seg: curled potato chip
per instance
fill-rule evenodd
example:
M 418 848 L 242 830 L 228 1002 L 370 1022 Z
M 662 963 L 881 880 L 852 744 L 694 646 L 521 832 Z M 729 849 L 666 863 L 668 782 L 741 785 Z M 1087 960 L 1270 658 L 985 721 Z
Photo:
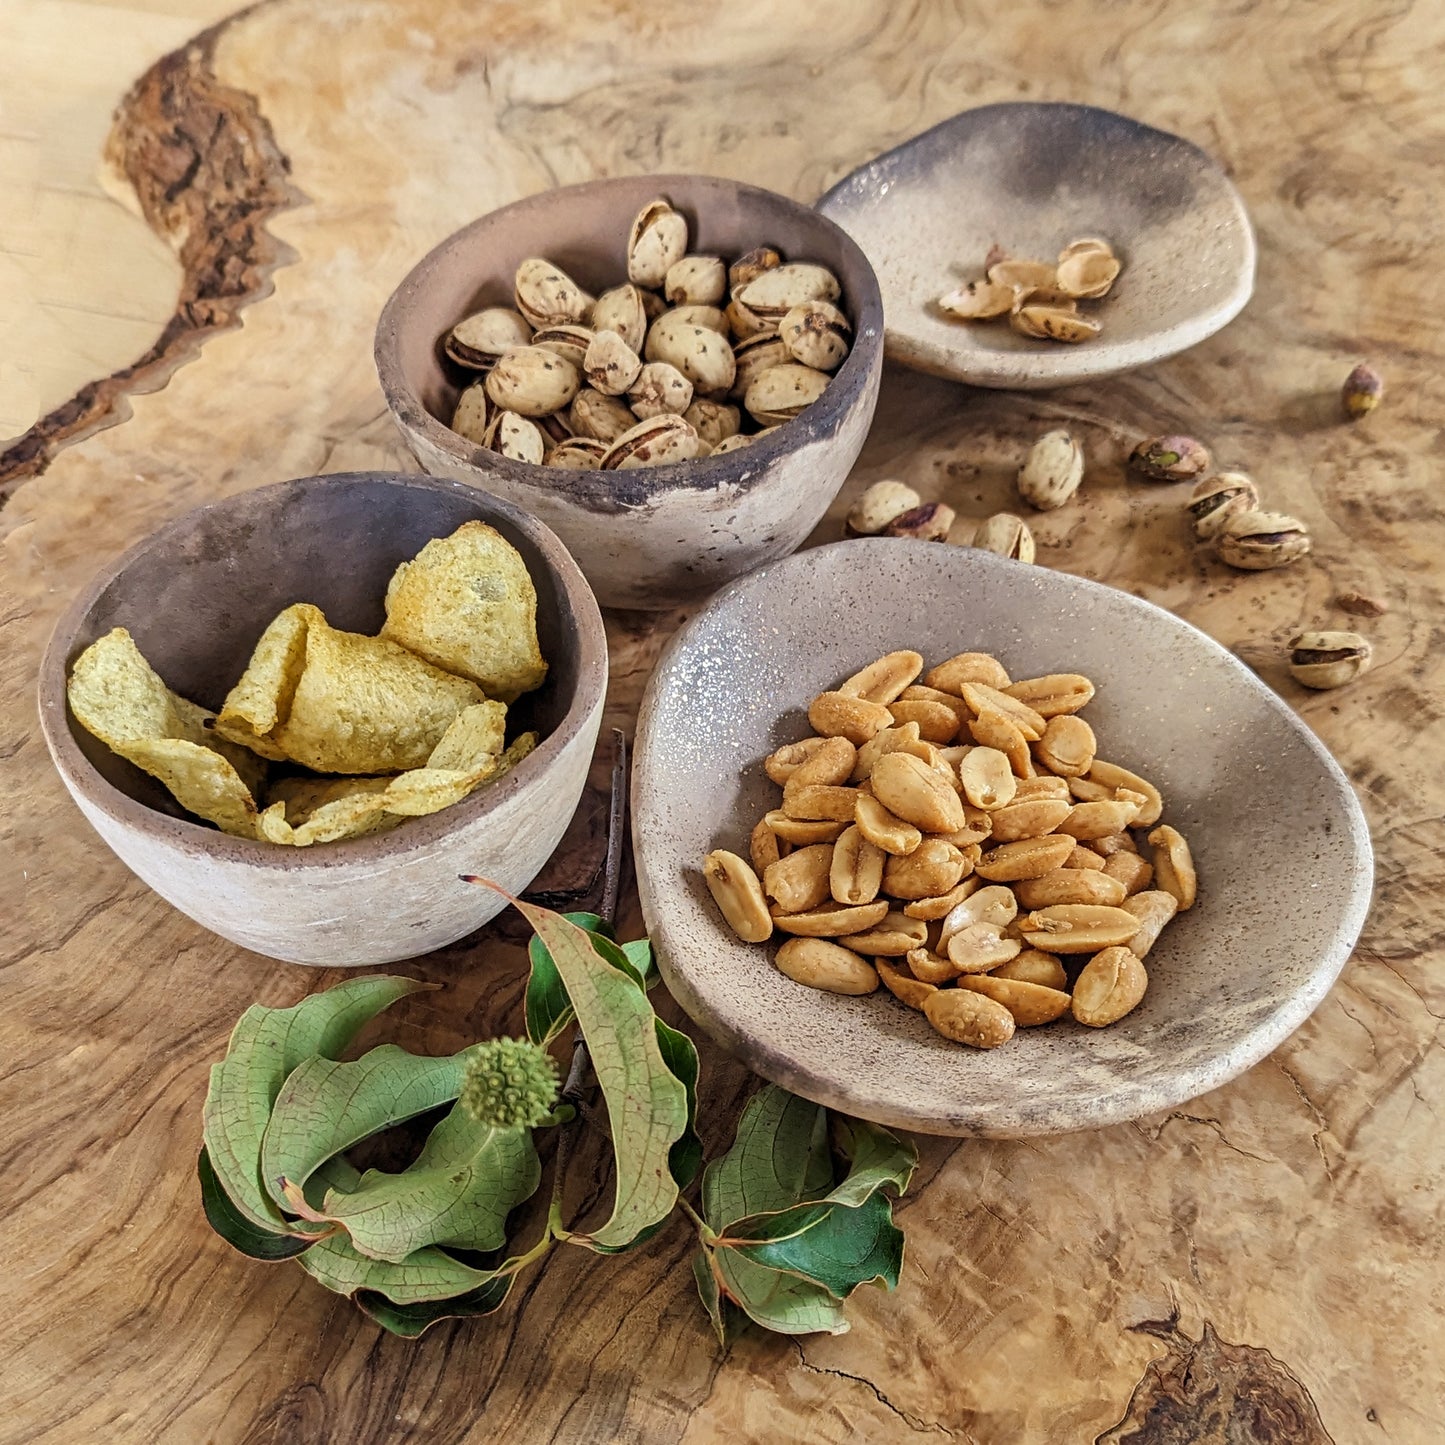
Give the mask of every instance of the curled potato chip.
M 489 700 L 464 709 L 451 724 L 428 758 L 426 766 L 431 769 L 450 769 L 466 771 L 476 767 L 483 756 L 502 754 L 505 748 L 505 725 L 507 708 L 502 703 Z
M 381 634 L 447 671 L 472 679 L 490 696 L 508 703 L 541 685 L 548 668 L 540 653 L 536 629 L 536 590 L 523 558 L 493 527 L 473 520 L 448 537 L 431 540 L 413 560 L 399 566 L 388 587 L 386 602 L 387 619 Z
M 422 766 L 461 710 L 486 700 L 476 684 L 441 670 L 392 641 L 333 629 L 314 605 L 297 604 L 278 615 L 262 637 L 243 676 L 224 702 L 215 727 L 223 736 L 270 756 L 285 758 L 324 773 L 367 774 L 394 772 Z
M 142 656 L 127 629 L 117 627 L 87 648 L 74 663 L 67 687 L 68 701 L 78 722 L 112 750 L 160 780 L 186 810 L 237 836 L 256 837 L 257 811 L 253 797 L 264 779 L 265 764 L 253 754 L 216 736 L 207 725 L 214 717 L 209 711 L 170 691 Z

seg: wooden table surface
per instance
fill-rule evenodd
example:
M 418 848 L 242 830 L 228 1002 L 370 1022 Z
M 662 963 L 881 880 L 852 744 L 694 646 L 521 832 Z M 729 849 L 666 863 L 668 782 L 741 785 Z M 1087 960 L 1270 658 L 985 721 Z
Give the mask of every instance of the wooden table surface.
M 1442 1268 L 1445 964 L 1445 527 L 1438 499 L 1445 384 L 1439 171 L 1445 136 L 1437 79 L 1445 9 L 1426 3 L 1202 7 L 1187 0 L 1123 0 L 1088 6 L 742 0 L 689 7 L 582 0 L 274 0 L 225 22 L 146 72 L 105 142 L 104 112 L 145 65 L 217 15 L 198 0 L 116 6 L 36 0 L 8 10 L 0 258 L 7 335 L 0 370 L 0 528 L 1 1179 L 0 1235 L 10 1300 L 0 1327 L 0 1442 L 841 1441 L 1433 1442 L 1445 1436 L 1445 1273 Z M 206 1070 L 247 1003 L 286 1004 L 335 979 L 251 956 L 204 933 L 129 875 L 84 824 L 50 767 L 35 721 L 32 680 L 57 614 L 97 565 L 185 508 L 287 476 L 411 465 L 384 411 L 370 361 L 370 332 L 383 299 L 418 255 L 465 220 L 536 189 L 597 175 L 697 168 L 745 178 L 810 200 L 860 161 L 967 105 L 1018 97 L 1095 101 L 1188 136 L 1220 157 L 1249 203 L 1262 243 L 1258 295 L 1237 323 L 1185 356 L 1119 380 L 1045 395 L 985 394 L 890 371 L 869 444 L 819 541 L 868 481 L 902 475 L 971 521 L 1006 504 L 1022 450 L 1050 425 L 1073 428 L 1091 457 L 1081 500 L 1038 521 L 1039 563 L 1110 581 L 1172 608 L 1227 644 L 1275 649 L 1300 628 L 1352 625 L 1333 601 L 1345 589 L 1381 597 L 1374 671 L 1347 691 L 1311 695 L 1264 668 L 1349 770 L 1369 813 L 1379 860 L 1376 906 L 1343 978 L 1298 1035 L 1240 1079 L 1176 1111 L 1094 1134 L 1018 1142 L 921 1141 L 922 1170 L 898 1213 L 909 1241 L 901 1289 L 857 1296 L 850 1335 L 789 1340 L 749 1333 L 720 1353 L 695 1300 L 683 1227 L 620 1260 L 559 1251 L 494 1318 L 440 1326 L 416 1343 L 390 1339 L 291 1265 L 263 1266 L 232 1254 L 203 1224 L 193 1175 Z M 1126 481 L 1121 461 L 1141 435 L 1196 431 L 1314 531 L 1315 556 L 1281 574 L 1231 574 L 1188 540 L 1175 492 Z M 400 1013 L 402 1041 L 440 1051 L 519 1022 L 523 958 L 501 928 L 415 965 L 449 987 Z M 607 720 L 628 726 L 672 616 L 609 618 L 614 673 Z M 743 1070 L 704 1046 L 708 1146 L 717 1149 L 750 1082 Z M 1386 404 L 1356 427 L 1337 418 L 1338 382 L 1364 356 L 1389 377 Z M 131 212 L 105 200 L 92 178 L 104 141 L 108 192 L 131 195 Z M 584 827 L 564 868 L 596 845 Z

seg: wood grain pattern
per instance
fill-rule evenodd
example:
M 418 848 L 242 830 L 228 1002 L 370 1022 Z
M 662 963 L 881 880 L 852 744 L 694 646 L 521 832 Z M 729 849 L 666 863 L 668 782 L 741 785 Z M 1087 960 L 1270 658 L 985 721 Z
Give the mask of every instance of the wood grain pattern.
M 226 26 L 185 84 L 235 118 L 250 102 L 275 139 L 266 182 L 296 187 L 308 203 L 241 220 L 236 256 L 274 236 L 273 289 L 114 426 L 62 450 L 16 485 L 0 519 L 0 767 L 4 767 L 0 1166 L 8 1186 L 0 1230 L 14 1300 L 0 1329 L 6 1384 L 0 1441 L 881 1441 L 1268 1440 L 1434 1442 L 1445 1418 L 1441 1245 L 1445 886 L 1441 521 L 1436 474 L 1445 377 L 1440 353 L 1437 174 L 1445 132 L 1433 82 L 1445 15 L 1423 2 L 1202 9 L 1179 0 L 1123 0 L 1104 8 L 752 0 L 666 13 L 636 4 L 379 0 L 356 13 L 311 0 L 279 0 Z M 858 1298 L 851 1335 L 790 1341 L 749 1335 L 720 1357 L 695 1300 L 680 1226 L 626 1260 L 556 1257 L 494 1319 L 440 1327 L 415 1344 L 388 1339 L 290 1266 L 262 1267 L 231 1254 L 201 1222 L 193 1173 L 206 1068 L 247 1002 L 291 1003 L 320 981 L 209 938 L 130 877 L 85 828 L 49 767 L 34 723 L 31 680 L 49 625 L 97 563 L 188 506 L 285 476 L 408 463 L 383 411 L 369 361 L 372 318 L 416 255 L 468 218 L 538 187 L 623 170 L 710 169 L 811 198 L 861 160 L 966 105 L 1019 95 L 1096 101 L 1181 133 L 1218 153 L 1247 197 L 1261 237 L 1260 292 L 1241 320 L 1191 354 L 1114 382 L 1041 396 L 981 394 L 890 372 L 871 439 L 820 541 L 867 482 L 898 474 L 973 520 L 1007 503 L 1022 451 L 1048 425 L 1073 427 L 1092 460 L 1079 503 L 1039 519 L 1040 562 L 1122 585 L 1174 609 L 1228 644 L 1276 647 L 1302 626 L 1346 625 L 1331 599 L 1348 588 L 1386 599 L 1374 671 L 1347 692 L 1309 696 L 1266 668 L 1351 772 L 1371 817 L 1379 859 L 1378 904 L 1343 980 L 1290 1044 L 1236 1082 L 1168 1115 L 1095 1134 L 1040 1142 L 924 1143 L 920 1181 L 899 1211 L 910 1241 L 901 1290 Z M 1279 576 L 1229 574 L 1190 542 L 1173 492 L 1126 481 L 1121 461 L 1141 434 L 1195 429 L 1315 531 L 1315 558 Z M 417 965 L 448 988 L 398 1009 L 400 1041 L 439 1050 L 519 1022 L 523 960 L 514 932 L 501 929 Z M 614 666 L 607 721 L 626 725 L 674 617 L 609 619 Z M 1335 388 L 1362 354 L 1390 378 L 1386 405 L 1354 428 L 1337 421 Z M 710 1148 L 717 1148 L 750 1081 L 705 1048 Z

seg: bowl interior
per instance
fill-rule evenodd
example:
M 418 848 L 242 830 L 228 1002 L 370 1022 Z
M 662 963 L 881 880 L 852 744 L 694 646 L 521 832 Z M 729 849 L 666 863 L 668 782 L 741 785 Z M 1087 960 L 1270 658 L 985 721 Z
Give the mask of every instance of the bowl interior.
M 577 696 L 583 663 L 578 612 L 548 551 L 565 556 L 555 541 L 517 510 L 457 483 L 382 474 L 351 474 L 299 480 L 240 494 L 181 517 L 141 543 L 117 563 L 57 631 L 42 673 L 42 701 L 63 709 L 70 738 L 102 779 L 130 798 L 219 839 L 224 836 L 189 817 L 160 783 L 114 753 L 77 723 L 61 702 L 69 666 L 84 648 L 117 625 L 129 629 L 141 652 L 171 689 L 215 711 L 241 674 L 262 631 L 280 610 L 296 602 L 314 602 L 337 628 L 375 634 L 384 622 L 383 596 L 395 566 L 471 519 L 482 519 L 498 529 L 522 554 L 537 590 L 539 642 L 550 669 L 543 687 L 519 700 L 507 719 L 509 736 L 535 726 L 545 738 L 561 726 Z M 385 842 L 388 836 L 329 845 L 329 849 Z M 460 809 L 486 798 L 484 788 L 456 808 Z M 270 853 L 301 854 L 256 844 Z
M 907 364 L 984 385 L 1045 386 L 1113 372 L 1182 350 L 1222 326 L 1243 307 L 1252 289 L 1256 246 L 1242 200 L 1218 164 L 1196 145 L 1106 110 L 1070 104 L 1012 103 L 983 107 L 957 115 L 860 168 L 831 190 L 818 205 L 856 238 L 876 268 L 887 311 L 887 354 Z M 982 274 L 984 257 L 995 243 L 1015 255 L 1051 261 L 1066 243 L 1087 234 L 1109 238 L 1125 266 L 1109 297 L 1080 307 L 1104 323 L 1101 335 L 1080 345 L 1064 345 L 1020 336 L 1003 321 L 966 323 L 947 318 L 935 304 L 941 294 Z
M 833 421 L 868 370 L 881 340 L 882 314 L 877 283 L 867 260 L 845 231 L 812 209 L 770 191 L 722 178 L 692 175 L 662 175 L 611 179 L 546 191 L 490 213 L 450 236 L 416 266 L 387 304 L 378 328 L 377 359 L 383 385 L 400 418 L 457 458 L 546 479 L 562 489 L 591 485 L 589 475 L 529 466 L 481 451 L 446 427 L 460 390 L 473 378 L 443 357 L 438 341 L 457 320 L 487 305 L 513 306 L 513 279 L 519 263 L 537 255 L 555 262 L 594 295 L 626 281 L 626 249 L 631 223 L 642 206 L 662 194 L 688 219 L 691 253 L 716 254 L 730 261 L 754 247 L 771 243 L 789 260 L 818 262 L 832 268 L 843 288 L 842 305 L 855 325 L 855 346 L 821 399 L 771 439 L 781 447 L 786 432 L 815 434 Z M 693 462 L 641 473 L 649 482 L 679 472 L 695 473 L 703 463 Z M 630 487 L 640 479 L 635 474 L 622 478 Z
M 1318 1004 L 1345 961 L 1362 925 L 1372 883 L 1368 835 L 1356 798 L 1336 765 L 1294 714 L 1223 648 L 1175 617 L 1121 591 L 971 550 L 869 538 L 807 551 L 737 581 L 679 634 L 655 673 L 639 724 L 633 826 L 644 909 L 669 987 L 698 1022 L 759 1073 L 803 1095 L 878 1122 L 935 1133 L 1024 1135 L 1103 1125 L 1174 1105 L 1217 1085 L 1265 1055 Z M 809 734 L 806 703 L 875 656 L 903 646 L 921 651 L 930 664 L 967 649 L 994 652 L 1017 678 L 1059 671 L 1083 671 L 1099 688 L 1085 715 L 1099 737 L 1099 755 L 1152 779 L 1166 797 L 1165 818 L 1189 838 L 1200 874 L 1200 900 L 1166 930 L 1146 961 L 1151 984 L 1142 1005 L 1115 1026 L 1093 1031 L 1065 1019 L 1045 1029 L 1020 1029 L 1008 1047 L 980 1053 L 941 1039 L 922 1017 L 883 991 L 856 999 L 797 986 L 771 966 L 771 947 L 741 944 L 724 925 L 700 876 L 701 857 L 717 846 L 746 855 L 750 828 L 779 795 L 760 765 L 772 748 Z

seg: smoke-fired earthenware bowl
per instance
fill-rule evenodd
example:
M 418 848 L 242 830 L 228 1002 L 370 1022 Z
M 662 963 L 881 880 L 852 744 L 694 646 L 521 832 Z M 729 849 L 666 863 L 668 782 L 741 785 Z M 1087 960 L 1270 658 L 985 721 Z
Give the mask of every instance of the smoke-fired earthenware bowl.
M 633 793 L 635 854 L 643 908 L 668 988 L 697 1022 L 758 1073 L 817 1102 L 888 1125 L 939 1134 L 1023 1136 L 1107 1125 L 1180 1104 L 1236 1075 L 1272 1051 L 1320 1003 L 1348 957 L 1367 913 L 1372 883 L 1371 845 L 1359 804 L 1342 772 L 1298 717 L 1226 650 L 1175 616 L 1121 591 L 974 549 L 867 538 L 814 549 L 755 572 L 724 590 L 676 636 L 655 671 L 639 719 Z M 771 964 L 773 945 L 742 944 L 723 923 L 699 871 L 706 852 L 721 846 L 746 856 L 750 828 L 779 797 L 761 762 L 778 745 L 809 735 L 807 703 L 879 654 L 905 647 L 921 651 L 930 665 L 965 649 L 994 652 L 1017 678 L 1058 671 L 1084 672 L 1099 688 L 1087 711 L 1103 756 L 1151 778 L 1165 795 L 1165 818 L 1189 838 L 1199 870 L 1199 901 L 1166 929 L 1146 960 L 1150 983 L 1142 1005 L 1108 1029 L 1088 1029 L 1069 1019 L 1019 1031 L 1006 1046 L 982 1053 L 948 1041 L 885 990 L 863 997 L 834 996 L 795 984 Z

